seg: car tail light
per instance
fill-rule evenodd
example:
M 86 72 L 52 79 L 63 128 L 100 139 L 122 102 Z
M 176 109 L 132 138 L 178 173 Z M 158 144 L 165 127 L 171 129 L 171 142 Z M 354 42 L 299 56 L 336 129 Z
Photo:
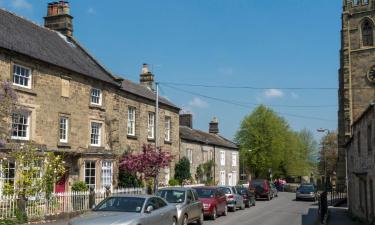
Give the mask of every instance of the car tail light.
M 267 192 L 269 191 L 269 187 L 268 187 L 267 183 L 263 183 L 263 187 L 266 193 Z
M 228 195 L 228 199 L 233 199 L 235 197 L 232 195 Z

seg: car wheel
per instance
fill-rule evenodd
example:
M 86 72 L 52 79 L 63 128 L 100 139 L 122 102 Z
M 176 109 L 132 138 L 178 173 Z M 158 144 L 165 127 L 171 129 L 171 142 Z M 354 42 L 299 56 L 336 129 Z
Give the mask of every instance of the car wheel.
M 226 216 L 228 215 L 228 208 L 226 204 L 225 207 L 223 214 L 221 215 Z
M 182 221 L 182 225 L 188 225 L 188 216 L 186 215 L 184 215 L 184 217 Z
M 202 211 L 200 217 L 197 221 L 197 224 L 199 225 L 203 225 L 204 218 L 204 214 Z
M 172 222 L 173 225 L 177 225 L 177 218 L 175 217 L 173 217 Z
M 251 204 L 251 200 L 248 200 L 247 204 L 245 206 L 246 208 L 250 208 Z
M 211 218 L 212 220 L 216 220 L 217 216 L 217 211 L 216 206 L 213 210 L 213 212 Z
M 269 201 L 272 199 L 270 195 L 268 195 L 267 198 L 268 202 Z

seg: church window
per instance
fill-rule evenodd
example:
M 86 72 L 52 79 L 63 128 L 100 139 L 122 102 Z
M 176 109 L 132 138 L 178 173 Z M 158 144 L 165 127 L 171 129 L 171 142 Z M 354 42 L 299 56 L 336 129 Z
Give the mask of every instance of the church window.
M 363 46 L 373 46 L 373 27 L 372 23 L 368 20 L 367 20 L 363 22 L 362 29 L 362 40 Z

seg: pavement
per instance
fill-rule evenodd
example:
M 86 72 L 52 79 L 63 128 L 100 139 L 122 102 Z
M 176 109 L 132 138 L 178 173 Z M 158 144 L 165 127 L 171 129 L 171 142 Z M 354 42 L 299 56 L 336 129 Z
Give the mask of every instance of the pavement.
M 204 221 L 204 225 L 228 225 L 232 224 L 241 225 L 316 225 L 318 208 L 317 210 L 317 203 L 311 202 L 295 201 L 295 194 L 291 193 L 279 193 L 280 196 L 270 201 L 258 201 L 255 207 L 248 208 L 244 210 L 239 210 L 234 213 L 233 212 L 229 212 L 228 216 L 219 217 L 215 221 L 209 220 Z M 55 225 L 67 225 L 68 221 L 57 221 L 50 223 L 44 223 L 42 224 Z M 343 225 L 347 224 L 339 224 Z
M 348 213 L 348 209 L 345 207 L 330 207 L 329 210 L 329 217 L 327 223 L 327 225 L 363 225 L 362 223 L 353 221 L 349 216 Z

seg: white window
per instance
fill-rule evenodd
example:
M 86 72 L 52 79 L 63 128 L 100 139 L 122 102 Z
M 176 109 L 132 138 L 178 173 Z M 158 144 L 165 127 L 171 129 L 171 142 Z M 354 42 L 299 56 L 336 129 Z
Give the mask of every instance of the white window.
M 14 65 L 13 68 L 13 83 L 14 85 L 29 88 L 31 88 L 31 77 L 32 77 L 30 69 L 22 66 L 16 65 Z
M 113 165 L 111 161 L 103 161 L 102 164 L 102 175 L 101 179 L 102 187 L 103 189 L 107 187 L 112 187 L 113 173 Z
M 96 161 L 85 161 L 85 165 L 84 172 L 85 170 L 84 176 L 85 182 L 89 188 L 94 188 L 95 190 L 96 184 Z
M 29 138 L 29 130 L 30 118 L 30 114 L 27 112 L 17 112 L 12 114 L 12 139 L 24 140 L 28 140 Z
M 232 153 L 232 167 L 236 167 L 237 165 L 237 153 Z
M 167 117 L 165 119 L 165 141 L 170 141 L 171 139 L 171 118 Z
M 150 139 L 154 139 L 155 131 L 155 113 L 150 112 L 148 115 L 148 138 Z
M 165 184 L 167 184 L 168 186 L 170 179 L 170 169 L 171 168 L 167 167 L 165 169 L 164 167 L 165 180 Z
M 128 126 L 127 133 L 128 135 L 135 136 L 135 125 L 136 108 L 132 107 L 129 107 L 128 110 L 128 119 L 127 128 Z
M 233 186 L 237 185 L 237 173 L 238 172 L 234 171 L 232 173 L 232 180 Z
M 63 143 L 67 143 L 68 141 L 68 121 L 69 121 L 67 117 L 60 117 L 59 126 L 59 134 L 60 142 Z
M 5 185 L 7 185 L 7 187 L 6 187 L 8 191 L 11 191 L 11 189 L 14 189 L 15 185 L 15 163 L 7 160 L 1 162 L 1 168 L 0 175 L 1 173 L 0 188 L 0 194 L 4 194 L 5 189 Z
M 101 123 L 93 122 L 91 122 L 91 145 L 94 146 L 101 146 L 101 145 L 102 125 Z
M 225 166 L 225 160 L 226 162 L 225 155 L 225 151 L 220 151 L 220 160 L 221 166 Z
M 226 176 L 225 171 L 220 171 L 220 185 L 226 185 Z
M 188 159 L 191 164 L 193 163 L 193 154 L 192 149 L 187 149 L 186 151 L 186 155 Z
M 91 91 L 91 104 L 96 105 L 102 105 L 102 94 L 100 89 L 92 88 Z

